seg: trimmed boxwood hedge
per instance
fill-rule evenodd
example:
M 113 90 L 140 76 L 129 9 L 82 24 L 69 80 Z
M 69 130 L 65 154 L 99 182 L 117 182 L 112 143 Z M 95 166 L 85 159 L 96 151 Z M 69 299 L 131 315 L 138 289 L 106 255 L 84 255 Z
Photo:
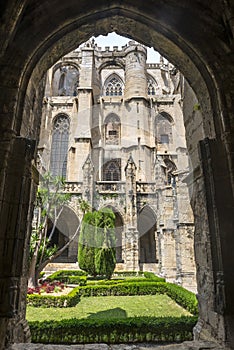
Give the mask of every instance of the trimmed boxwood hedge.
M 68 283 L 80 285 L 86 285 L 87 279 L 87 274 L 85 271 L 79 270 L 60 270 L 47 277 L 47 280 L 50 281 L 59 281 L 64 283 Z
M 53 280 L 55 280 L 60 277 L 67 276 L 87 276 L 87 273 L 85 271 L 81 270 L 60 270 L 53 273 L 53 274 L 48 277 L 48 279 Z
M 197 301 L 195 294 L 187 290 L 180 286 L 174 284 L 162 282 L 149 282 L 133 283 L 123 282 L 113 285 L 92 285 L 81 287 L 78 290 L 80 296 L 88 297 L 91 296 L 107 296 L 111 295 L 113 296 L 142 295 L 166 294 L 170 297 L 176 302 L 192 314 L 196 315 L 198 314 Z
M 143 276 L 144 274 L 144 272 L 142 271 L 114 271 L 113 276 L 128 277 L 139 276 Z
M 59 308 L 66 307 L 71 307 L 77 305 L 80 300 L 80 295 L 78 287 L 76 288 L 75 288 L 70 292 L 66 295 L 56 296 L 48 295 L 28 294 L 27 297 L 27 304 L 31 306 L 38 307 L 46 307 L 44 308 L 53 307 L 61 307 Z
M 197 301 L 195 294 L 177 285 L 163 282 L 140 282 L 134 283 L 124 282 L 112 285 L 92 285 L 74 288 L 67 296 L 55 296 L 37 295 L 33 294 L 27 296 L 28 304 L 37 307 L 41 306 L 46 307 L 67 307 L 76 305 L 79 301 L 81 296 L 85 297 L 96 296 L 117 296 L 140 295 L 145 295 L 166 294 L 177 303 L 192 314 L 197 315 L 198 314 Z
M 183 316 L 181 317 L 164 317 L 160 318 L 150 317 L 141 317 L 137 318 L 133 317 L 124 319 L 109 319 L 105 320 L 81 319 L 83 320 L 74 319 L 55 321 L 33 322 L 29 322 L 30 329 L 33 343 L 39 343 L 68 344 L 81 343 L 120 343 L 152 341 L 157 342 L 177 342 L 192 340 L 193 336 L 192 330 L 197 321 L 197 317 L 189 317 Z
M 101 276 L 99 276 L 99 280 L 95 279 L 94 281 L 92 277 L 88 277 L 86 272 L 81 270 L 60 270 L 47 277 L 47 281 L 59 281 L 64 283 L 68 283 L 75 284 L 82 286 L 86 285 L 87 279 L 89 284 L 115 284 L 125 280 L 118 279 L 110 280 L 103 280 Z M 131 271 L 123 271 L 121 272 L 115 272 L 113 275 L 121 277 L 130 277 L 139 276 L 139 278 L 134 278 L 132 279 L 128 278 L 127 282 L 144 282 L 152 280 L 155 282 L 165 282 L 164 278 L 156 276 L 153 272 Z
M 87 286 L 100 285 L 114 285 L 122 283 L 141 283 L 150 282 L 148 283 L 157 282 L 165 282 L 165 279 L 158 277 L 154 278 L 156 279 L 145 278 L 139 277 L 140 278 L 135 278 L 121 279 L 103 280 L 93 281 L 89 281 L 87 282 Z

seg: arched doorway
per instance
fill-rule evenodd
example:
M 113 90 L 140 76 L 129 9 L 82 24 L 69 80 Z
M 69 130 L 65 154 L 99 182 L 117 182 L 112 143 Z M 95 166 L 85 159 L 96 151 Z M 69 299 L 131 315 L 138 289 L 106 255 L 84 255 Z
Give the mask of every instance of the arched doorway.
M 198 277 L 198 294 L 200 305 L 200 327 L 221 342 L 230 344 L 234 344 L 234 306 L 232 300 L 234 292 L 233 273 L 234 257 L 232 252 L 233 238 L 233 181 L 234 175 L 232 114 L 233 116 L 233 63 L 232 58 L 233 28 L 231 21 L 233 10 L 227 2 L 218 1 L 208 6 L 199 1 L 175 3 L 171 1 L 145 3 L 128 0 L 121 4 L 115 0 L 108 7 L 100 0 L 92 3 L 72 0 L 64 2 L 54 0 L 48 3 L 33 1 L 13 2 L 2 5 L 1 51 L 1 89 L 0 100 L 2 108 L 1 131 L 1 165 L 2 172 L 1 191 L 2 207 L 1 228 L 1 266 L 3 290 L 7 288 L 11 291 L 7 297 L 3 292 L 3 300 L 1 312 L 2 343 L 10 329 L 19 327 L 19 320 L 24 317 L 24 306 L 25 297 L 22 286 L 25 279 L 25 266 L 27 258 L 27 236 L 28 208 L 33 199 L 31 177 L 31 161 L 34 156 L 34 142 L 38 137 L 40 106 L 42 98 L 42 78 L 47 68 L 59 58 L 93 35 L 102 34 L 112 30 L 146 44 L 153 46 L 179 68 L 195 91 L 199 103 L 194 99 L 193 108 L 187 111 L 185 122 L 189 152 L 193 166 L 193 179 L 187 179 L 193 189 L 192 203 L 195 216 L 195 248 Z M 15 249 L 17 253 L 17 262 L 12 263 Z M 16 321 L 15 313 L 21 314 Z M 6 27 L 10 35 L 6 36 Z

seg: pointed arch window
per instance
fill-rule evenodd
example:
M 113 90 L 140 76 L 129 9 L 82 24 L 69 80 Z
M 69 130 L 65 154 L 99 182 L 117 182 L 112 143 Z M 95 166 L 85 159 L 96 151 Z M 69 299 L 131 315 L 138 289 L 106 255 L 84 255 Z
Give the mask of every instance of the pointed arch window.
M 161 144 L 167 145 L 173 142 L 172 135 L 172 124 L 173 120 L 171 116 L 167 113 L 165 112 L 161 112 L 161 113 L 157 115 L 155 120 L 156 138 L 158 143 Z
M 70 125 L 68 116 L 61 114 L 56 117 L 53 124 L 52 142 L 51 147 L 50 170 L 51 174 L 54 176 L 61 176 L 66 178 L 67 164 L 68 145 L 69 139 L 69 129 Z
M 64 88 L 65 78 L 65 73 L 62 73 L 60 77 L 59 84 L 58 90 L 59 89 L 60 90 Z
M 79 84 L 79 72 L 78 68 L 72 65 L 67 64 L 62 66 L 54 71 L 53 78 L 53 84 L 52 82 L 53 90 L 53 96 L 76 96 L 77 94 L 77 88 Z
M 105 125 L 105 141 L 107 145 L 118 145 L 120 141 L 120 130 L 121 126 L 120 119 L 117 115 L 113 114 L 110 114 L 105 120 L 104 127 Z
M 120 181 L 121 179 L 121 160 L 119 159 L 116 159 L 109 161 L 104 165 L 103 174 L 103 180 L 106 181 Z
M 147 79 L 148 95 L 156 95 L 158 88 L 158 86 L 154 78 L 150 76 L 149 75 Z
M 116 74 L 112 74 L 109 78 L 106 79 L 104 86 L 104 95 L 109 96 L 122 96 L 123 94 L 123 82 L 121 78 Z

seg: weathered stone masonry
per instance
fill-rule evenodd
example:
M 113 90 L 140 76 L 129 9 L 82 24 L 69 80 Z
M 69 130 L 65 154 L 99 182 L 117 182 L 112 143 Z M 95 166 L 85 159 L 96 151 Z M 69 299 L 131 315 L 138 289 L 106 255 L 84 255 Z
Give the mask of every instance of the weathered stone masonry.
M 0 272 L 1 306 L 0 311 L 1 349 L 6 348 L 9 343 L 25 339 L 23 329 L 26 329 L 24 305 L 26 284 L 25 273 L 26 252 L 20 248 L 26 246 L 27 219 L 32 215 L 27 213 L 30 202 L 29 184 L 31 181 L 29 172 L 31 161 L 17 144 L 18 138 L 25 137 L 25 146 L 32 139 L 38 140 L 40 120 L 37 108 L 41 105 L 42 97 L 38 89 L 47 70 L 64 55 L 74 49 L 94 35 L 104 34 L 114 30 L 123 35 L 155 48 L 181 71 L 198 97 L 186 107 L 185 124 L 188 152 L 193 166 L 193 176 L 187 179 L 190 187 L 195 224 L 194 242 L 197 273 L 199 308 L 199 321 L 195 331 L 195 338 L 213 338 L 220 343 L 222 347 L 234 348 L 234 271 L 233 239 L 234 218 L 233 214 L 234 164 L 233 120 L 234 82 L 233 47 L 234 28 L 233 21 L 234 8 L 233 1 L 219 0 L 214 2 L 161 0 L 148 2 L 127 0 L 107 3 L 103 0 L 93 2 L 70 0 L 63 2 L 56 0 L 45 2 L 34 0 L 8 0 L 1 3 L 0 10 L 0 114 L 1 118 L 0 137 L 0 167 L 1 171 L 0 200 L 1 209 L 0 226 Z M 9 294 L 3 291 L 12 290 L 12 302 L 9 302 Z M 25 126 L 29 126 L 33 133 L 27 133 Z M 14 246 L 14 259 L 10 248 Z M 26 187 L 24 179 L 29 179 Z M 19 263 L 16 268 L 15 257 Z M 34 95 L 36 101 L 31 104 Z
M 189 173 L 189 167 L 184 132 L 181 94 L 183 78 L 176 68 L 161 57 L 160 63 L 146 64 L 146 47 L 131 41 L 123 48 L 114 47 L 113 52 L 108 46 L 104 49 L 97 47 L 94 40 L 90 40 L 79 49 L 66 55 L 48 71 L 45 92 L 40 140 L 38 148 L 39 153 L 38 166 L 41 171 L 50 171 L 55 175 L 65 175 L 67 182 L 66 190 L 73 196 L 71 205 L 82 196 L 96 209 L 108 206 L 112 207 L 116 214 L 116 219 L 122 223 L 117 226 L 116 239 L 117 269 L 153 271 L 166 277 L 168 281 L 176 282 L 192 290 L 196 290 L 194 257 L 193 250 L 193 217 L 190 206 L 187 185 L 183 181 Z M 66 255 L 59 258 L 59 262 L 77 261 L 77 251 L 72 244 Z M 60 241 L 68 240 L 69 234 L 70 218 L 67 215 L 65 232 L 59 231 Z M 169 241 L 166 232 L 171 232 Z

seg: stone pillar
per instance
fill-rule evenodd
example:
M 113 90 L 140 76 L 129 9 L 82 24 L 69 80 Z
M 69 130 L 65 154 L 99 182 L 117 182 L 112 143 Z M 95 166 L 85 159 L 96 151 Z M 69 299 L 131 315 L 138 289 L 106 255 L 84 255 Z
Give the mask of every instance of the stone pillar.
M 126 65 L 125 72 L 126 76 L 125 85 L 125 98 L 128 99 L 136 97 L 141 98 L 147 98 L 147 84 L 146 65 L 146 61 L 147 53 L 146 48 L 141 45 L 134 42 L 135 41 L 130 41 L 129 46 L 125 48 L 126 56 Z
M 137 218 L 136 195 L 136 166 L 131 155 L 130 156 L 127 163 L 125 168 L 126 184 L 126 215 L 125 238 L 125 247 L 124 245 L 125 252 L 124 257 L 125 255 L 125 269 L 130 271 L 131 270 L 139 270 L 139 244 L 138 242 L 139 238 L 139 234 L 137 228 Z
M 93 202 L 93 177 L 94 167 L 90 156 L 89 154 L 82 168 L 83 170 L 83 199 L 87 201 L 91 206 L 92 208 Z
M 231 190 L 231 184 L 226 156 L 226 151 L 223 144 L 220 140 L 212 140 L 206 139 L 200 142 L 200 152 L 204 182 L 202 184 L 199 178 L 195 178 L 194 185 L 196 192 L 196 199 L 192 202 L 195 215 L 195 250 L 198 278 L 199 321 L 195 329 L 195 339 L 214 338 L 224 344 L 233 348 L 234 344 L 234 305 L 233 301 L 234 289 L 234 256 L 233 252 L 234 240 L 233 232 L 234 224 L 233 208 L 234 204 L 233 194 Z
M 28 326 L 25 320 L 27 279 L 28 266 L 29 236 L 28 232 L 32 218 L 31 211 L 28 211 L 33 198 L 31 197 L 33 184 L 31 178 L 31 161 L 34 154 L 35 144 L 32 140 L 20 137 L 15 137 L 12 141 L 12 143 L 6 167 L 2 168 L 4 175 L 4 187 L 1 196 L 0 224 L 1 228 L 0 237 L 0 301 L 1 299 L 0 308 L 0 349 L 5 349 L 7 345 L 15 341 L 20 342 L 24 342 L 29 341 L 30 337 Z
M 161 272 L 162 276 L 166 278 L 168 282 L 175 282 L 176 270 L 176 250 L 175 235 L 175 231 L 172 229 L 162 229 L 161 242 Z
M 162 275 L 162 234 L 161 230 L 158 230 L 157 233 L 157 249 L 158 265 L 158 271 L 159 275 Z
M 138 249 L 139 251 L 138 244 L 139 234 L 137 230 L 134 228 L 128 227 L 125 233 L 125 262 L 125 270 L 128 271 L 138 271 L 139 269 L 139 254 Z
M 192 291 L 196 293 L 197 289 L 196 282 L 196 270 L 194 256 L 194 224 L 178 224 L 176 232 L 176 249 L 177 263 L 176 261 L 177 268 L 176 281 L 185 288 Z
M 126 184 L 126 210 L 127 222 L 129 227 L 136 227 L 137 223 L 137 214 L 136 209 L 137 211 L 136 202 L 136 166 L 131 155 L 130 156 L 127 163 L 127 164 L 125 168 Z
M 79 86 L 77 90 L 78 92 L 78 111 L 77 120 L 74 124 L 75 132 L 74 137 L 77 144 L 76 149 L 76 163 L 81 165 L 77 174 L 77 181 L 83 181 L 81 167 L 86 160 L 90 152 L 91 134 L 91 130 L 90 128 L 92 119 L 93 109 L 93 93 L 92 84 L 93 80 L 94 60 L 94 50 L 91 44 L 89 43 L 81 49 L 82 53 L 82 58 L 80 74 Z

